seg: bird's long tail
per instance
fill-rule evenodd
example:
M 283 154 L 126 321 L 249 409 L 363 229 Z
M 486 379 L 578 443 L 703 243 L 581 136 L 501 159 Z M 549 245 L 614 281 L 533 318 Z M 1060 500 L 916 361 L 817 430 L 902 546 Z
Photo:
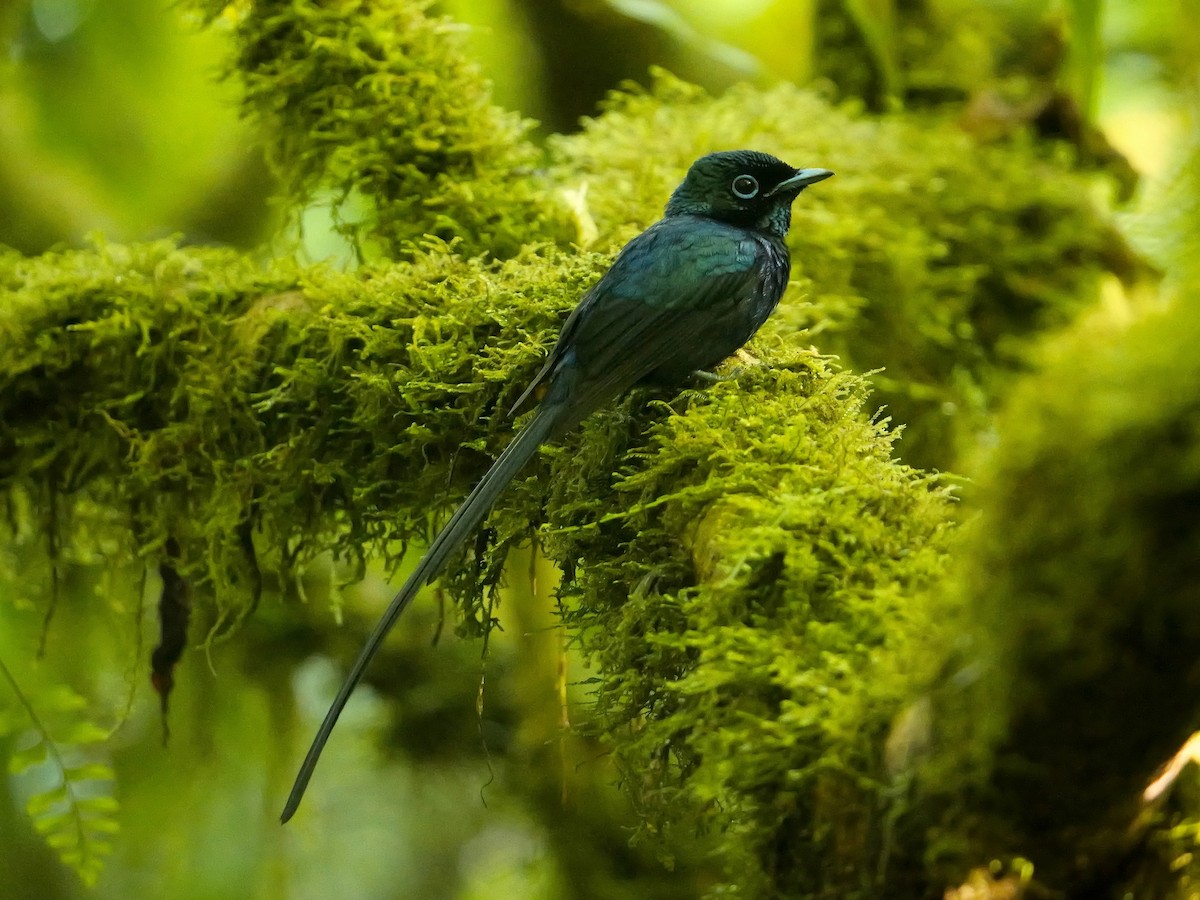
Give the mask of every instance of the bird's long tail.
M 421 588 L 439 573 L 450 556 L 483 520 L 503 491 L 546 439 L 553 433 L 563 417 L 564 405 L 544 402 L 524 429 L 515 437 L 438 534 L 415 569 L 395 596 L 371 633 L 327 713 L 300 768 L 281 816 L 281 822 L 287 823 L 298 807 L 324 747 L 346 703 L 387 634 Z

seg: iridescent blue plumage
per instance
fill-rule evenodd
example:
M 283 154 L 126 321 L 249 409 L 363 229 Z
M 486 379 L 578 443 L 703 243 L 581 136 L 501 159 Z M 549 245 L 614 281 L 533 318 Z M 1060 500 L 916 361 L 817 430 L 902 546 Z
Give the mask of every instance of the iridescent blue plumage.
M 709 154 L 695 162 L 668 202 L 663 218 L 629 242 L 568 318 L 548 361 L 513 407 L 516 414 L 535 393 L 541 397 L 537 410 L 440 532 L 372 632 L 328 712 L 299 771 L 281 818 L 285 823 L 295 813 L 322 750 L 344 706 L 386 634 L 422 586 L 437 576 L 454 550 L 477 528 L 508 484 L 545 440 L 578 423 L 604 404 L 641 383 L 678 384 L 698 370 L 707 370 L 736 351 L 755 333 L 778 304 L 787 284 L 791 264 L 784 239 L 790 224 L 791 203 L 804 188 L 833 174 L 823 169 L 797 170 L 770 155 L 751 150 Z

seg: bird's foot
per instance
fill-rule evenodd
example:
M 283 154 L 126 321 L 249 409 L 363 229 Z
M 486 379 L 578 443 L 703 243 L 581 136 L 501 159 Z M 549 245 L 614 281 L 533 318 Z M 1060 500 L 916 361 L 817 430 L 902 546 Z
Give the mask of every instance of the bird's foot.
M 743 348 L 735 352 L 735 357 L 741 364 L 724 374 L 704 370 L 697 370 L 693 372 L 693 376 L 696 380 L 708 384 L 713 384 L 737 379 L 746 368 L 763 365 L 762 361 L 755 357 Z

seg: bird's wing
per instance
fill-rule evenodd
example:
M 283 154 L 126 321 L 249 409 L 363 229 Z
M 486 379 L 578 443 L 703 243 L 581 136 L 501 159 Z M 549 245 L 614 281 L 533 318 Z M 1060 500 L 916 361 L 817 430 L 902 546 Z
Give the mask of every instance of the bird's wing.
M 698 367 L 708 363 L 703 346 L 696 345 L 700 335 L 758 288 L 762 249 L 755 238 L 743 235 L 731 236 L 725 227 L 681 219 L 666 219 L 653 226 L 625 247 L 605 276 L 592 288 L 566 322 L 551 357 L 517 404 L 521 403 L 568 355 L 576 369 L 569 403 L 578 419 L 640 380 L 683 350 L 694 348 Z
M 583 416 L 669 362 L 691 357 L 691 369 L 712 363 L 712 350 L 703 338 L 726 316 L 734 317 L 738 306 L 760 290 L 761 245 L 751 236 L 731 240 L 727 233 L 693 227 L 680 234 L 647 232 L 643 235 L 658 238 L 634 254 L 623 254 L 627 264 L 614 266 L 593 290 L 587 309 L 581 308 L 565 352 L 573 353 L 579 371 L 570 403 Z

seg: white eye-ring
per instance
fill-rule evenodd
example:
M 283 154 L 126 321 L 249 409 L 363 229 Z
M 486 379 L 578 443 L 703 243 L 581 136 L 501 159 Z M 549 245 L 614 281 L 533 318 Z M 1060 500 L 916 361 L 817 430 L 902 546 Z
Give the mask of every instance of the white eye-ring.
M 751 199 L 757 195 L 759 191 L 759 185 L 757 181 L 753 176 L 746 174 L 741 174 L 734 179 L 732 183 L 732 191 L 738 198 L 746 200 Z

